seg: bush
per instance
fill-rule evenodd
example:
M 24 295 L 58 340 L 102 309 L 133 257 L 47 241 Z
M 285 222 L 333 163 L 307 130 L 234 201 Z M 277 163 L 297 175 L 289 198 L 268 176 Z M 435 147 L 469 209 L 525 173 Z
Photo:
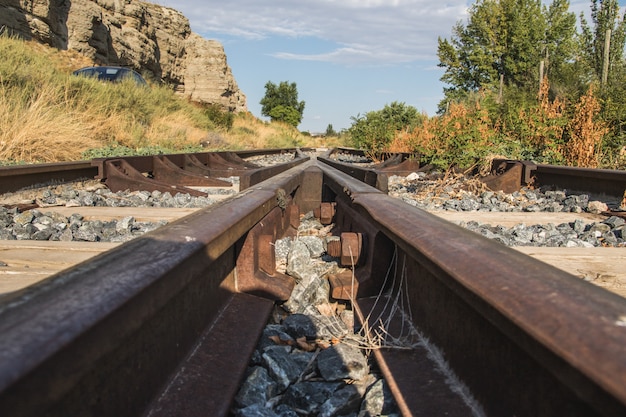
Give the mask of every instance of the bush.
M 393 151 L 416 152 L 420 153 L 423 161 L 445 169 L 454 164 L 464 168 L 472 166 L 479 160 L 493 153 L 496 148 L 495 145 L 501 136 L 492 124 L 487 111 L 477 103 L 472 106 L 461 104 L 452 104 L 444 115 L 431 118 L 426 120 L 411 132 L 398 133 L 390 145 L 389 150 Z
M 209 104 L 204 107 L 204 113 L 208 118 L 215 126 L 223 128 L 229 131 L 232 127 L 234 122 L 234 114 L 225 110 L 219 106 L 214 104 Z
M 354 122 L 348 130 L 353 146 L 369 150 L 375 152 L 380 152 L 387 149 L 396 135 L 402 131 L 409 132 L 422 123 L 426 117 L 418 112 L 414 107 L 406 105 L 405 103 L 394 102 L 386 106 L 381 110 L 368 112 L 363 116 L 358 115 L 350 119 Z
M 395 152 L 419 152 L 425 162 L 429 162 L 446 169 L 453 163 L 467 169 L 480 160 L 498 156 L 514 159 L 529 159 L 542 163 L 592 167 L 598 167 L 602 157 L 602 144 L 608 129 L 599 116 L 600 106 L 591 89 L 581 97 L 573 108 L 568 108 L 560 99 L 548 100 L 549 85 L 546 80 L 534 104 L 518 108 L 516 114 L 508 109 L 496 108 L 490 94 L 484 94 L 478 101 L 451 104 L 446 113 L 426 120 L 411 132 L 397 132 L 394 138 L 386 149 Z M 614 165 L 619 165 L 624 157 L 617 156 Z

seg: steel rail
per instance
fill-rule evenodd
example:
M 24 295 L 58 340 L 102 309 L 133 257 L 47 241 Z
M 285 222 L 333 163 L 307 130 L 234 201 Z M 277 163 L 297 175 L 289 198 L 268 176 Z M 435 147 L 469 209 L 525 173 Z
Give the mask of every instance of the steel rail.
M 528 161 L 521 161 L 501 159 L 492 160 L 491 175 L 481 179 L 488 187 L 495 191 L 501 190 L 508 193 L 514 192 L 527 185 L 540 186 L 549 186 L 565 190 L 569 193 L 585 193 L 600 199 L 619 203 L 626 198 L 626 171 L 620 170 L 596 169 L 538 164 Z M 327 164 L 359 180 L 384 192 L 388 191 L 388 175 L 407 175 L 411 172 L 416 172 L 425 169 L 419 164 L 417 155 L 401 154 L 380 155 L 381 158 L 389 156 L 384 162 L 367 167 L 359 166 L 355 164 L 340 162 L 332 159 L 332 155 L 339 152 L 355 154 L 361 156 L 367 156 L 363 151 L 346 148 L 336 148 L 317 158 Z
M 410 303 L 414 325 L 441 350 L 454 372 L 467 384 L 487 415 L 546 416 L 621 416 L 626 415 L 626 300 L 569 274 L 417 209 L 407 209 L 407 205 L 330 167 L 323 167 L 324 181 L 336 201 L 336 220 L 338 229 L 368 232 L 363 225 L 380 232 L 369 236 L 369 262 L 391 264 L 392 254 L 388 246 L 394 246 L 404 268 L 397 268 L 396 273 L 408 276 L 406 293 Z M 430 415 L 426 401 L 428 381 L 419 376 L 415 355 L 401 351 L 376 351 L 377 356 L 406 415 Z M 376 286 L 367 286 L 359 290 L 358 296 L 366 298 Z M 364 298 L 356 303 L 365 311 L 369 303 Z M 365 281 L 357 268 L 356 273 L 359 282 Z M 456 415 L 468 415 L 466 410 Z
M 0 415 L 23 416 L 58 415 L 140 415 L 150 409 L 150 415 L 174 415 L 172 408 L 184 407 L 186 415 L 227 415 L 230 400 L 235 393 L 257 339 L 273 304 L 272 298 L 284 297 L 284 293 L 271 294 L 270 276 L 258 285 L 265 298 L 240 293 L 238 289 L 238 264 L 252 261 L 237 258 L 250 230 L 270 213 L 278 211 L 279 219 L 293 212 L 281 208 L 294 194 L 303 207 L 318 198 L 308 196 L 300 186 L 307 164 L 302 164 L 261 184 L 253 186 L 220 205 L 200 211 L 54 276 L 2 300 L 0 309 Z M 283 233 L 292 220 L 273 224 L 273 233 Z M 194 388 L 182 399 L 176 383 Z M 282 277 L 276 277 L 277 287 L 291 288 Z M 255 292 L 253 276 L 246 284 L 250 292 Z M 192 394 L 209 385 L 201 397 Z M 179 376 L 167 383 L 173 372 Z M 204 375 L 202 365 L 209 370 Z
M 378 155 L 381 162 L 372 165 L 368 167 L 363 167 L 353 164 L 340 162 L 333 159 L 332 155 L 341 152 L 366 157 L 365 151 L 347 148 L 337 148 L 329 150 L 323 156 L 318 156 L 317 159 L 357 179 L 386 193 L 388 190 L 388 175 L 408 175 L 413 172 L 418 171 L 420 167 L 418 155 L 407 153 L 382 153 Z
M 97 169 L 91 166 L 90 161 L 80 161 L 76 162 L 54 163 L 27 165 L 5 166 L 0 167 L 0 193 L 4 193 L 13 192 L 26 187 L 30 187 L 39 184 L 48 184 L 51 182 L 65 182 L 83 179 L 93 179 L 97 173 Z
M 578 194 L 583 193 L 588 194 L 593 198 L 619 203 L 626 195 L 626 170 L 616 170 L 561 166 L 542 164 L 536 164 L 530 161 L 521 161 L 497 159 L 492 162 L 492 172 L 494 177 L 511 172 L 516 184 L 514 188 L 518 189 L 525 185 L 554 187 L 565 191 L 569 194 Z
M 138 175 L 145 177 L 155 168 L 154 159 L 177 161 L 181 171 L 184 165 L 181 161 L 185 156 L 204 157 L 211 155 L 218 157 L 230 165 L 220 172 L 213 171 L 215 175 L 229 176 L 234 173 L 242 174 L 242 189 L 262 181 L 308 158 L 302 153 L 308 149 L 287 148 L 281 149 L 247 150 L 232 152 L 210 152 L 186 154 L 173 154 L 153 156 L 133 156 L 109 158 L 98 158 L 88 161 L 84 161 L 38 164 L 0 166 L 0 193 L 8 193 L 17 191 L 24 188 L 59 182 L 66 182 L 98 178 L 105 181 L 107 177 L 107 171 L 105 166 L 108 161 L 125 161 L 138 170 Z M 216 186 L 221 184 L 206 181 L 210 175 L 208 167 L 202 166 L 193 171 L 175 172 L 178 167 L 169 167 L 168 172 L 173 172 L 179 175 L 166 178 L 160 185 L 163 191 L 177 191 L 200 195 L 205 194 L 180 185 L 202 185 L 202 178 L 208 186 Z M 294 156 L 294 162 L 270 167 L 260 167 L 245 161 L 244 158 L 267 155 L 283 154 L 291 152 Z M 133 186 L 129 178 L 124 178 L 125 183 L 118 186 Z M 143 186 L 150 183 L 143 178 Z M 196 183 L 190 182 L 189 178 L 195 179 Z M 201 177 L 199 182 L 197 177 Z
M 626 171 L 622 170 L 592 169 L 588 168 L 553 166 L 555 165 L 538 165 L 531 173 L 536 179 L 537 185 L 556 185 L 571 192 L 580 192 L 589 193 L 595 196 L 607 196 L 619 201 L 626 196 Z
M 231 200 L 193 214 L 1 300 L 0 309 L 0 416 L 78 415 L 225 416 L 274 301 L 286 299 L 294 282 L 271 269 L 272 241 L 294 230 L 298 215 L 330 203 L 336 233 L 358 234 L 359 256 L 355 263 L 357 309 L 364 318 L 390 267 L 395 278 L 407 277 L 405 292 L 414 326 L 442 352 L 443 357 L 489 415 L 535 416 L 540 415 L 605 416 L 626 415 L 626 301 L 616 295 L 394 199 L 322 162 L 307 161 L 243 191 Z M 427 359 L 423 346 L 410 350 L 375 350 L 375 355 L 404 415 L 469 415 L 468 405 L 459 400 Z M 335 277 L 333 293 L 342 285 L 342 277 Z M 352 292 L 340 287 L 340 294 Z
M 93 160 L 92 164 L 98 167 L 98 173 L 96 178 L 101 180 L 114 192 L 126 190 L 137 191 L 153 191 L 186 193 L 197 196 L 207 195 L 202 191 L 197 190 L 189 186 L 211 187 L 216 186 L 226 186 L 225 182 L 219 179 L 238 175 L 241 190 L 249 187 L 308 159 L 300 150 L 284 150 L 280 153 L 293 153 L 294 157 L 293 161 L 268 167 L 259 167 L 245 161 L 237 154 L 233 152 L 214 152 L 149 156 L 138 156 L 119 158 L 102 158 Z M 255 152 L 248 155 L 266 155 L 265 153 Z M 279 153 L 278 149 L 266 153 L 271 154 Z

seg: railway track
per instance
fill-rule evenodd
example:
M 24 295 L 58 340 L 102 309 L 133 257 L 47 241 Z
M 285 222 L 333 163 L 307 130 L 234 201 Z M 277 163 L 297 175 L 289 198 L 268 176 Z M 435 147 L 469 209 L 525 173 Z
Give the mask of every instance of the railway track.
M 418 329 L 421 340 L 430 340 L 407 349 L 376 349 L 373 353 L 403 415 L 470 415 L 469 407 L 446 382 L 438 365 L 430 360 L 428 346 L 435 345 L 449 367 L 466 386 L 487 415 L 535 416 L 539 415 L 614 416 L 626 414 L 626 300 L 564 272 L 406 204 L 384 194 L 388 174 L 413 172 L 417 168 L 407 155 L 396 155 L 380 166 L 364 168 L 340 164 L 325 156 L 314 159 L 294 151 L 293 161 L 263 170 L 234 159 L 221 166 L 207 157 L 139 158 L 130 162 L 97 162 L 89 172 L 109 182 L 112 189 L 137 180 L 138 186 L 171 187 L 170 180 L 197 193 L 229 173 L 240 176 L 243 190 L 227 201 L 200 210 L 5 297 L 0 302 L 0 414 L 21 416 L 40 415 L 227 415 L 261 332 L 275 304 L 288 299 L 295 281 L 275 269 L 273 243 L 280 237 L 294 234 L 301 213 L 315 211 L 323 224 L 333 223 L 339 244 L 330 250 L 351 272 L 330 277 L 333 298 L 350 300 L 357 317 L 364 322 L 382 303 L 375 303 L 381 288 L 404 300 L 402 312 L 395 312 L 386 332 L 393 336 L 405 323 Z M 624 177 L 610 171 L 618 185 L 594 190 L 618 200 L 623 192 Z M 519 183 L 529 176 L 516 164 L 504 161 L 523 174 L 509 175 Z M 194 172 L 183 184 L 181 170 Z M 511 179 L 495 179 L 508 187 Z M 110 172 L 122 177 L 109 181 Z

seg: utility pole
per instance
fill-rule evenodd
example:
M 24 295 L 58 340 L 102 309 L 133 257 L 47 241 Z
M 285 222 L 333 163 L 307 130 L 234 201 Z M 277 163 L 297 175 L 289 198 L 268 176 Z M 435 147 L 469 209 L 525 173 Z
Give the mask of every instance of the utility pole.
M 539 94 L 541 94 L 542 85 L 544 76 L 544 69 L 545 61 L 543 60 L 540 61 L 539 70 Z
M 609 67 L 610 53 L 611 29 L 607 29 L 605 36 L 605 42 L 603 58 L 603 65 L 601 85 L 604 86 L 607 84 Z
M 544 76 L 546 62 L 550 63 L 549 62 L 549 52 L 547 46 L 544 46 L 545 56 L 540 62 L 539 69 L 539 94 L 541 94 L 541 92 Z

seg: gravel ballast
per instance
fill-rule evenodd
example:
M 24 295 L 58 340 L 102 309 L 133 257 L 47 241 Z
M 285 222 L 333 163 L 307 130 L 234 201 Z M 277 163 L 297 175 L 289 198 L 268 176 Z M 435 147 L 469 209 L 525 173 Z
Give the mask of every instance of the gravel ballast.
M 59 186 L 51 186 L 38 190 L 33 197 L 27 200 L 21 199 L 18 203 L 22 205 L 36 204 L 42 207 L 52 207 L 52 211 L 45 212 L 35 209 L 21 211 L 16 207 L 10 208 L 0 207 L 0 239 L 11 240 L 87 241 L 94 242 L 122 242 L 127 241 L 167 224 L 167 221 L 149 222 L 140 222 L 131 216 L 118 220 L 103 221 L 99 220 L 85 220 L 80 213 L 80 207 L 120 207 L 189 208 L 200 208 L 210 206 L 222 200 L 224 195 L 235 195 L 234 189 L 215 189 L 220 194 L 197 197 L 186 194 L 172 194 L 156 191 L 112 192 L 101 184 L 89 181 L 87 184 L 66 184 Z M 68 217 L 53 211 L 55 206 L 76 208 L 76 213 Z M 235 176 L 232 181 L 238 180 Z
M 491 212 L 497 220 L 497 213 L 514 212 L 527 212 L 532 219 L 532 213 L 588 213 L 597 214 L 609 211 L 609 206 L 602 201 L 591 201 L 586 194 L 572 195 L 560 190 L 552 190 L 547 188 L 535 189 L 524 188 L 511 194 L 480 189 L 476 183 L 469 183 L 464 179 L 448 182 L 444 181 L 438 176 L 430 177 L 423 173 L 415 173 L 406 177 L 392 176 L 389 181 L 389 195 L 421 209 L 431 211 Z M 607 216 L 606 220 L 590 223 L 579 220 L 565 223 L 531 224 L 527 225 L 522 223 L 511 227 L 497 226 L 471 221 L 459 223 L 463 227 L 509 246 L 585 247 L 598 247 L 602 246 L 621 247 L 626 246 L 625 220 L 617 216 Z M 475 188 L 476 192 L 466 191 Z
M 222 200 L 224 196 L 234 195 L 239 178 L 233 177 L 228 179 L 236 186 L 232 189 L 214 189 L 205 197 L 196 197 L 185 194 L 162 193 L 158 191 L 124 192 L 113 193 L 100 183 L 91 181 L 85 183 L 50 186 L 31 192 L 30 199 L 18 201 L 23 204 L 35 203 L 42 207 L 77 207 L 76 214 L 67 217 L 53 211 L 45 214 L 36 209 L 19 212 L 17 208 L 0 207 L 0 239 L 109 242 L 121 242 L 129 240 L 162 226 L 168 222 L 140 222 L 132 217 L 111 221 L 86 220 L 81 216 L 79 207 L 131 207 L 198 208 L 210 206 Z M 416 207 L 429 211 L 489 212 L 566 213 L 599 213 L 610 209 L 604 202 L 591 201 L 586 194 L 572 195 L 560 190 L 526 188 L 510 194 L 481 189 L 464 178 L 457 178 L 453 181 L 443 181 L 440 174 L 414 173 L 406 177 L 391 176 L 389 180 L 389 195 Z M 608 246 L 617 247 L 626 247 L 625 220 L 613 215 L 602 221 L 591 223 L 580 221 L 552 224 L 519 224 L 512 227 L 484 224 L 474 221 L 462 222 L 461 226 L 509 246 L 590 247 Z M 283 162 L 284 156 L 277 156 L 277 162 Z
M 368 350 L 363 348 L 365 339 L 354 331 L 353 314 L 346 305 L 330 301 L 329 286 L 326 275 L 340 271 L 336 258 L 326 255 L 327 242 L 331 237 L 328 228 L 315 219 L 312 212 L 302 218 L 296 238 L 283 238 L 276 242 L 277 269 L 295 278 L 296 285 L 289 300 L 276 306 L 273 316 L 264 330 L 250 363 L 246 377 L 235 399 L 232 414 L 237 417 L 288 417 L 311 416 L 325 417 L 344 416 L 359 417 L 382 416 L 400 416 L 388 386 L 373 362 Z

